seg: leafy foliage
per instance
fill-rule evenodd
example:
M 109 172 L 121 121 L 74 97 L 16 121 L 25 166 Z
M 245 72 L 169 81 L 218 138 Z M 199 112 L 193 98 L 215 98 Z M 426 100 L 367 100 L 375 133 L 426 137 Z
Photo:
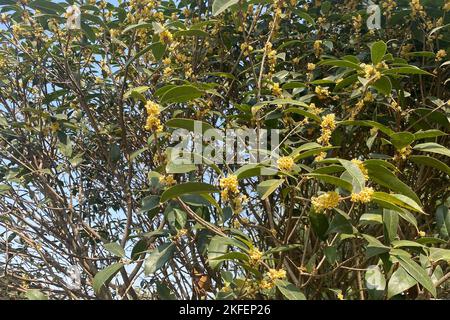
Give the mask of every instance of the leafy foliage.
M 113 4 L 100 0 L 56 2 L 45 0 L 0 1 L 0 251 L 0 295 L 11 298 L 52 299 L 382 299 L 449 298 L 450 160 L 449 139 L 449 0 L 378 0 L 382 13 L 382 29 L 368 30 L 365 23 L 368 16 L 363 1 L 236 1 L 232 0 L 190 1 L 131 0 Z M 251 164 L 215 163 L 200 153 L 201 165 L 171 163 L 172 130 L 194 131 L 199 122 L 201 133 L 209 129 L 278 129 L 281 135 L 276 166 L 261 160 Z M 68 22 L 76 10 L 66 11 L 73 3 L 81 10 L 80 27 Z M 79 285 L 69 285 L 70 267 L 80 270 Z

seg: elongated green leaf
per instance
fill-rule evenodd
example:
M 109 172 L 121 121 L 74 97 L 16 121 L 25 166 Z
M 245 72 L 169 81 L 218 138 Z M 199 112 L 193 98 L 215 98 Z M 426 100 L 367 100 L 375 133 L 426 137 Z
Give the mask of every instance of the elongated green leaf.
M 429 156 L 424 156 L 416 155 L 414 156 L 410 156 L 409 159 L 417 164 L 419 164 L 435 168 L 447 174 L 448 175 L 450 175 L 450 167 L 441 161 Z
M 376 88 L 378 92 L 379 92 L 384 95 L 388 96 L 391 93 L 392 89 L 392 84 L 388 76 L 383 76 L 382 77 L 372 84 L 372 86 Z
M 329 65 L 338 67 L 342 67 L 349 68 L 357 70 L 361 70 L 361 67 L 357 64 L 347 60 L 329 59 L 331 60 L 324 60 L 317 64 L 320 65 Z
M 181 128 L 194 132 L 200 132 L 200 130 L 203 134 L 205 131 L 210 129 L 214 129 L 214 127 L 207 123 L 197 120 L 188 119 L 180 118 L 173 118 L 169 120 L 164 124 L 168 127 L 175 128 Z
M 384 72 L 381 73 L 386 74 L 414 74 L 433 75 L 417 67 L 413 66 L 406 66 L 404 67 L 396 67 L 382 71 Z
M 381 62 L 383 58 L 386 53 L 387 47 L 386 43 L 384 41 L 380 40 L 381 41 L 374 42 L 371 47 L 371 59 L 373 64 L 375 65 Z
M 123 258 L 125 257 L 125 252 L 123 248 L 118 243 L 112 242 L 113 243 L 108 243 L 104 245 L 105 249 L 112 254 L 118 257 Z
M 257 186 L 257 190 L 262 200 L 264 200 L 278 188 L 284 181 L 284 179 L 270 179 L 272 180 L 267 180 L 262 182 Z
M 346 190 L 351 192 L 353 187 L 351 183 L 340 178 L 333 176 L 324 174 L 320 174 L 310 173 L 311 174 L 307 174 L 307 176 L 310 176 L 320 180 L 334 185 L 342 188 Z
M 223 261 L 224 260 L 217 260 L 216 258 L 220 257 L 226 254 L 228 250 L 228 246 L 230 243 L 227 238 L 226 238 L 219 236 L 214 236 L 211 240 L 208 246 L 208 261 L 210 266 L 214 269 L 218 267 Z
M 386 281 L 384 276 L 380 269 L 377 265 L 372 265 L 367 267 L 367 271 L 365 273 L 365 283 L 367 290 L 368 288 L 369 296 L 373 299 L 380 299 L 383 297 L 384 291 L 386 287 Z
M 285 297 L 289 300 L 306 300 L 306 298 L 304 294 L 294 285 L 286 281 L 282 280 L 275 280 L 275 284 L 276 286 Z
M 223 12 L 231 6 L 239 2 L 238 0 L 214 0 L 213 4 L 212 5 L 212 12 L 213 16 L 216 16 Z
M 409 132 L 397 132 L 399 133 L 395 133 L 390 136 L 392 144 L 397 148 L 395 149 L 401 149 L 409 145 L 414 141 L 415 137 L 415 135 Z
M 422 213 L 424 213 L 420 206 L 411 199 L 403 195 L 397 194 L 388 194 L 384 192 L 374 192 L 373 197 L 374 201 L 380 200 L 389 203 L 393 204 L 397 206 L 403 207 L 410 210 L 416 211 Z
M 445 155 L 449 157 L 450 157 L 450 150 L 447 148 L 437 143 L 434 143 L 430 142 L 428 143 L 424 143 L 415 145 L 413 148 L 414 150 L 418 150 L 418 151 L 435 153 Z
M 436 298 L 436 289 L 433 283 L 426 270 L 414 261 L 411 259 L 401 255 L 396 255 L 397 259 L 398 259 L 400 264 L 408 273 L 411 276 L 418 282 L 426 289 Z
M 387 127 L 375 121 L 367 120 L 346 120 L 344 121 L 338 122 L 338 125 L 346 125 L 365 126 L 374 127 L 378 129 L 384 133 L 390 136 L 390 135 L 394 134 L 394 131 Z
M 152 251 L 146 259 L 144 266 L 144 271 L 145 275 L 149 275 L 154 273 L 162 267 L 172 257 L 176 247 L 175 247 L 174 243 L 164 243 Z
M 409 275 L 402 267 L 399 267 L 392 275 L 389 280 L 388 285 L 388 291 L 387 298 L 390 299 L 390 298 L 403 292 L 415 285 L 417 282 L 414 278 Z
M 198 98 L 202 96 L 203 91 L 194 86 L 190 85 L 182 85 L 171 88 L 164 93 L 161 98 L 161 103 L 167 103 L 165 104 L 176 103 L 180 103 L 190 101 Z
M 369 163 L 365 164 L 366 169 L 367 167 L 369 177 L 375 182 L 381 185 L 390 189 L 390 190 L 399 192 L 411 198 L 420 205 L 420 200 L 417 195 L 413 192 L 409 186 L 404 183 L 391 172 L 390 170 L 383 166 L 376 164 Z
M 385 237 L 387 241 L 391 242 L 395 240 L 397 236 L 397 232 L 399 221 L 399 217 L 396 211 L 392 210 L 384 209 L 383 212 L 383 221 L 384 225 Z
M 200 182 L 187 182 L 189 183 L 179 184 L 171 187 L 164 191 L 159 202 L 163 203 L 171 199 L 187 194 L 194 194 L 211 193 L 218 192 L 217 188 L 209 184 L 204 183 Z
M 111 265 L 100 271 L 94 276 L 93 282 L 93 286 L 94 292 L 98 294 L 100 291 L 103 285 L 107 283 L 124 265 L 123 263 L 115 263 Z
M 359 193 L 365 186 L 365 178 L 361 170 L 358 165 L 352 162 L 347 160 L 339 159 L 339 161 L 346 170 L 348 173 L 352 178 L 352 192 Z

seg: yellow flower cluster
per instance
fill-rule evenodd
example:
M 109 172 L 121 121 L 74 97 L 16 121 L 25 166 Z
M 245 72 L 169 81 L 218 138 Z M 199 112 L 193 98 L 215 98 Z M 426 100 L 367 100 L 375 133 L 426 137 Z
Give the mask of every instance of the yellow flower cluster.
M 285 157 L 280 157 L 277 161 L 278 169 L 284 171 L 290 171 L 293 169 L 294 165 L 294 160 L 292 157 L 288 156 L 283 156 Z
M 443 7 L 443 10 L 447 12 L 450 11 L 450 0 L 446 0 L 446 1 Z
M 307 66 L 307 70 L 308 72 L 312 72 L 314 69 L 315 71 L 316 65 L 313 63 L 308 63 Z
M 317 107 L 316 107 L 315 103 L 310 103 L 307 108 L 309 112 L 314 113 L 312 114 L 318 115 L 324 111 L 321 108 Z
M 253 264 L 257 264 L 261 261 L 262 255 L 263 255 L 261 251 L 260 251 L 256 248 L 251 248 L 249 251 L 250 263 Z
M 426 15 L 426 14 L 423 7 L 420 3 L 420 0 L 410 0 L 411 13 L 412 17 L 420 16 L 421 17 L 425 17 Z
M 231 176 L 221 178 L 219 183 L 221 188 L 222 188 L 221 195 L 223 200 L 226 201 L 229 199 L 230 195 L 234 195 L 238 193 L 238 191 L 239 193 L 237 176 L 235 175 L 229 175 Z
M 159 182 L 164 185 L 168 186 L 172 186 L 172 185 L 176 184 L 176 180 L 174 179 L 173 175 L 163 175 L 159 177 Z
M 273 95 L 279 97 L 282 95 L 282 88 L 280 88 L 279 83 L 273 83 L 271 90 Z
M 381 74 L 377 69 L 376 67 L 370 64 L 361 63 L 359 67 L 363 68 L 365 78 L 372 81 L 376 81 L 381 78 Z
M 315 89 L 315 93 L 317 94 L 318 98 L 322 100 L 328 98 L 330 96 L 330 92 L 329 92 L 328 88 L 323 88 L 320 86 L 316 86 Z
M 274 283 L 274 282 L 263 279 L 264 280 L 261 280 L 259 284 L 259 288 L 265 290 L 269 290 L 273 288 L 275 284 Z
M 314 53 L 316 57 L 318 57 L 323 53 L 322 42 L 321 40 L 316 40 L 313 45 Z
M 384 15 L 388 18 L 392 17 L 391 16 L 392 11 L 396 8 L 397 4 L 394 0 L 386 0 L 381 3 L 383 10 L 383 15 Z
M 362 24 L 362 16 L 360 14 L 356 14 L 358 15 L 352 17 L 352 24 L 356 34 L 358 36 L 361 30 Z
M 253 47 L 247 43 L 245 42 L 240 45 L 241 52 L 242 51 L 244 55 L 244 56 L 248 56 L 253 51 Z
M 371 201 L 374 191 L 374 189 L 370 187 L 365 187 L 363 190 L 358 193 L 352 193 L 351 196 L 351 200 L 352 202 L 356 202 L 367 203 Z
M 165 44 L 167 45 L 173 42 L 173 36 L 171 32 L 166 29 L 159 33 L 160 41 Z
M 282 269 L 269 269 L 269 272 L 267 273 L 268 277 L 271 281 L 274 281 L 278 279 L 284 279 L 286 276 L 286 271 Z
M 331 137 L 331 135 L 336 126 L 335 119 L 335 114 L 332 113 L 322 117 L 321 128 L 321 136 L 316 141 L 322 144 L 327 146 L 330 145 L 329 141 Z
M 440 61 L 445 57 L 447 56 L 447 52 L 443 49 L 442 49 L 437 52 L 435 57 L 435 61 Z
M 160 113 L 160 108 L 158 104 L 152 101 L 148 101 L 145 106 L 147 114 L 146 124 L 144 128 L 146 129 L 144 130 L 151 131 L 162 132 L 163 128 L 160 121 L 159 117 Z
M 394 157 L 394 160 L 398 160 L 400 159 L 404 160 L 411 154 L 412 150 L 411 146 L 407 146 L 403 148 L 402 147 L 399 151 L 398 149 L 397 152 Z
M 320 212 L 321 212 L 327 209 L 331 209 L 337 207 L 340 201 L 339 194 L 333 191 L 331 191 L 316 197 L 312 197 L 311 200 L 315 211 Z
M 369 178 L 368 176 L 368 172 L 367 168 L 366 168 L 361 160 L 356 159 L 352 159 L 351 162 L 357 165 L 363 174 L 365 179 L 367 180 Z

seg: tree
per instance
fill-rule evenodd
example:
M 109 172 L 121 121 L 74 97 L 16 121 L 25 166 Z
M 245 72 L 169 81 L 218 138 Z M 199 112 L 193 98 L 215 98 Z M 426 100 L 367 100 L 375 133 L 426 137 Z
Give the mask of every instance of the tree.
M 0 0 L 0 87 L 0 250 L 0 293 L 4 298 L 61 299 L 384 299 L 448 298 L 450 206 L 448 57 L 449 0 L 380 0 L 381 28 L 368 29 L 365 22 L 372 14 L 361 1 L 262 1 L 258 0 L 172 1 L 134 0 L 116 3 L 97 1 Z M 259 146 L 262 132 L 269 132 L 266 146 L 248 164 L 222 160 L 213 138 L 238 129 L 237 151 L 246 153 L 248 145 L 238 132 L 254 132 Z M 203 135 L 193 163 L 180 163 L 173 155 L 180 151 L 172 138 L 193 138 Z

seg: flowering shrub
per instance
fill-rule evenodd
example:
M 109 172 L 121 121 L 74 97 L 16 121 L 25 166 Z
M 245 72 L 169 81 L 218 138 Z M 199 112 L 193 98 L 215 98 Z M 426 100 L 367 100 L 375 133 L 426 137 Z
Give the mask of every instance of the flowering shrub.
M 111 3 L 103 1 L 0 0 L 0 251 L 0 295 L 11 298 L 104 299 L 449 299 L 450 258 L 449 119 L 449 0 L 374 0 L 381 10 L 381 29 L 365 23 L 372 14 L 361 1 L 260 0 L 168 1 L 134 0 Z M 272 130 L 271 135 L 279 134 L 279 142 L 262 151 L 276 157 L 273 162 L 260 158 L 246 164 L 229 161 L 218 162 L 200 153 L 200 163 L 175 163 L 173 133 L 182 129 L 186 136 L 192 136 L 208 129 L 223 132 L 232 129 Z M 201 143 L 201 152 L 215 143 L 206 140 Z

